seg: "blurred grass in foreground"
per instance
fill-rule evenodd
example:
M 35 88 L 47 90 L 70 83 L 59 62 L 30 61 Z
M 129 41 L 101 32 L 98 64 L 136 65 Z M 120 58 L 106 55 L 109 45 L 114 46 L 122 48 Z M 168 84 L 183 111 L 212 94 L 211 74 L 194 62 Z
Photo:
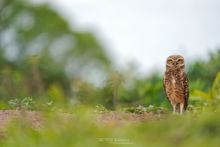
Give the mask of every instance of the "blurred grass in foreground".
M 127 118 L 122 118 L 126 121 L 122 121 L 119 119 L 109 120 L 105 123 L 103 123 L 96 118 L 101 114 L 108 115 L 113 111 L 88 108 L 83 106 L 79 106 L 68 110 L 64 110 L 59 112 L 55 111 L 40 111 L 40 119 L 41 125 L 38 127 L 32 125 L 29 121 L 25 119 L 27 111 L 18 111 L 23 115 L 10 123 L 7 128 L 4 128 L 3 137 L 2 136 L 0 146 L 30 146 L 28 147 L 37 146 L 53 147 L 66 146 L 111 146 L 115 145 L 118 146 L 122 145 L 137 146 L 209 146 L 218 146 L 220 142 L 219 138 L 220 136 L 220 116 L 219 118 L 220 109 L 219 105 L 208 105 L 199 109 L 192 107 L 183 116 L 170 114 L 172 113 L 167 112 L 161 115 L 160 119 L 148 119 L 141 121 L 132 121 Z M 151 113 L 156 116 L 158 113 L 152 110 L 152 112 L 142 112 L 145 113 Z M 113 114 L 116 114 L 122 112 L 119 110 Z M 131 115 L 135 113 L 127 113 Z M 141 115 L 137 112 L 137 116 Z

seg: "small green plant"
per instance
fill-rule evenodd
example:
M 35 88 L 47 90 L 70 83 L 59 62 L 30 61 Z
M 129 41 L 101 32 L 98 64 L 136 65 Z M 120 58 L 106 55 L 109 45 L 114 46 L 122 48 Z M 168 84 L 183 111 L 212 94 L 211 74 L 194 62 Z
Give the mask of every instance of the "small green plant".
M 21 106 L 20 101 L 20 100 L 16 98 L 16 99 L 9 100 L 8 103 L 11 108 L 15 108 L 16 109 L 21 107 L 20 104 Z
M 29 110 L 33 110 L 34 108 L 35 100 L 34 102 L 33 98 L 29 97 L 27 97 L 23 99 L 16 99 L 18 98 L 10 100 L 8 103 L 11 108 L 16 109 L 20 109 L 18 110 L 22 109 Z
M 49 107 L 51 107 L 55 104 L 54 103 L 53 101 L 49 101 L 45 104 Z
M 148 113 L 152 112 L 157 114 L 166 113 L 167 111 L 168 110 L 162 107 L 158 107 L 151 105 L 150 105 L 147 107 L 145 107 L 141 105 L 140 105 L 136 107 L 132 107 L 122 108 L 121 111 L 134 113 L 139 114 Z
M 96 105 L 95 107 L 95 111 L 93 112 L 97 113 L 108 112 L 110 110 L 108 110 L 102 105 Z
M 57 110 L 57 107 L 55 106 L 55 102 L 51 100 L 47 101 L 46 103 L 45 105 L 44 103 L 42 107 L 46 109 L 46 110 L 50 110 L 53 111 Z

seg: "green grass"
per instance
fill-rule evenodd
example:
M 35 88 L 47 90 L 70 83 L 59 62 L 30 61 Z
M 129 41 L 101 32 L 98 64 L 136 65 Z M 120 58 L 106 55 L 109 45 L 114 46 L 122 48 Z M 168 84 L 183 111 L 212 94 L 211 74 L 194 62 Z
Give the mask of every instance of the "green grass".
M 219 118 L 220 110 L 218 106 L 208 105 L 198 109 L 194 107 L 183 115 L 174 115 L 168 111 L 162 115 L 162 119 L 147 120 L 138 122 L 134 122 L 118 123 L 114 121 L 110 121 L 105 124 L 103 124 L 96 120 L 96 116 L 101 113 L 105 113 L 107 116 L 110 111 L 101 109 L 99 108 L 93 109 L 81 106 L 64 111 L 69 113 L 68 114 L 64 113 L 60 110 L 50 111 L 42 111 L 42 123 L 40 127 L 33 127 L 25 118 L 19 119 L 21 118 L 16 119 L 10 123 L 7 128 L 4 128 L 4 137 L 1 137 L 0 146 L 13 147 L 11 146 L 25 147 L 40 146 L 44 147 L 77 146 L 101 146 L 129 146 L 133 147 L 142 146 L 202 146 L 219 146 L 220 142 L 220 116 Z M 156 115 L 159 113 L 152 108 L 152 113 Z M 141 111 L 137 111 L 137 115 L 139 115 Z M 142 108 L 145 110 L 150 108 Z M 142 107 L 139 107 L 138 110 Z

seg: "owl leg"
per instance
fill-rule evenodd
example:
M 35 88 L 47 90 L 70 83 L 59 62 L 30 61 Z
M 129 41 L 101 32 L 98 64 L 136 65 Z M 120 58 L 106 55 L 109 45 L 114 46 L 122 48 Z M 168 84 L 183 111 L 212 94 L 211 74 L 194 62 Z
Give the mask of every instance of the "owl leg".
M 176 114 L 176 104 L 172 104 L 173 110 L 173 114 Z
M 184 108 L 184 103 L 180 103 L 180 114 L 183 114 Z

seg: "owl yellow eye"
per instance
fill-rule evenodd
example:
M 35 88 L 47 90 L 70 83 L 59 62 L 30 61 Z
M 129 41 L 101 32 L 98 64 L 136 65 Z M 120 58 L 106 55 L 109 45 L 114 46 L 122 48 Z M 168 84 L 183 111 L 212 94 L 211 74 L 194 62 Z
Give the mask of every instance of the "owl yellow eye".
M 177 64 L 183 64 L 184 62 L 184 60 L 183 59 L 179 59 L 177 62 L 179 63 Z
M 168 60 L 167 62 L 168 64 L 172 64 L 174 62 L 172 60 Z

